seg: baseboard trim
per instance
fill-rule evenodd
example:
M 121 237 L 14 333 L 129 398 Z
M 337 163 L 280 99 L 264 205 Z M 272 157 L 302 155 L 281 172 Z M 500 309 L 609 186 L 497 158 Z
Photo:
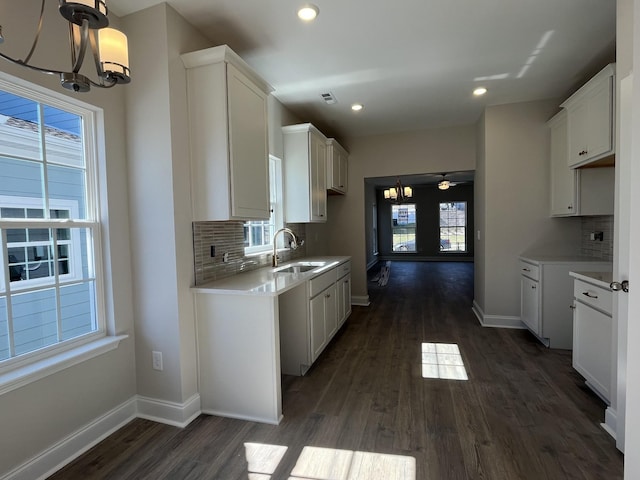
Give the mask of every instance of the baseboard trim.
M 70 435 L 48 448 L 25 463 L 1 477 L 1 480 L 43 480 L 51 475 L 81 455 L 135 418 L 136 414 L 136 400 L 132 398 L 86 425 Z
M 273 425 L 278 425 L 282 420 L 283 416 L 281 414 L 276 422 L 273 418 L 252 416 L 240 415 L 233 413 L 211 409 L 203 409 L 202 413 L 210 415 L 236 419 L 253 422 L 263 423 Z
M 520 319 L 520 317 L 510 316 L 486 315 L 475 300 L 474 299 L 472 309 L 482 327 L 500 328 L 523 329 L 527 329 Z
M 184 428 L 196 418 L 201 412 L 200 394 L 196 394 L 182 404 L 136 395 L 137 411 L 137 417 L 142 418 L 169 425 Z
M 13 470 L 1 476 L 0 480 L 43 480 L 62 468 L 135 418 L 142 418 L 165 424 L 183 428 L 201 414 L 200 394 L 195 394 L 185 402 L 181 404 L 136 395 L 127 401 L 89 423 Z
M 365 307 L 370 305 L 370 300 L 368 295 L 362 296 L 353 296 L 352 294 L 351 303 L 352 305 L 361 306 L 365 306 Z
M 617 414 L 615 410 L 609 406 L 605 411 L 605 422 L 600 424 L 603 429 L 615 440 L 617 440 Z

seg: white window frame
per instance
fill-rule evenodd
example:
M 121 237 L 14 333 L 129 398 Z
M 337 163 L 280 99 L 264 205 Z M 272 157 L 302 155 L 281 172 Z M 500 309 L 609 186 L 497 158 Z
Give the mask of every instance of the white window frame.
M 72 282 L 82 279 L 81 265 L 82 261 L 80 241 L 81 241 L 79 232 L 77 228 L 72 228 L 60 226 L 56 228 L 64 228 L 70 230 L 71 234 L 70 241 L 57 239 L 57 245 L 65 244 L 69 245 L 70 250 L 69 263 L 70 268 L 69 273 L 59 275 L 60 282 Z M 12 197 L 0 195 L 0 208 L 27 208 L 42 209 L 42 199 L 31 197 Z M 77 218 L 79 214 L 78 204 L 75 200 L 59 199 L 50 199 L 49 204 L 49 210 L 64 210 L 70 212 L 70 218 Z M 12 291 L 17 291 L 28 288 L 51 284 L 52 275 L 46 277 L 12 282 Z M 4 291 L 5 286 L 4 284 L 5 280 L 3 272 L 0 272 L 0 291 Z M 14 246 L 23 246 L 23 245 L 7 242 L 7 248 Z M 34 242 L 24 242 L 27 246 L 34 245 Z M 37 242 L 43 245 L 52 245 L 48 242 Z M 21 228 L 29 229 L 25 226 Z
M 257 226 L 267 224 L 273 224 L 274 233 L 284 226 L 283 215 L 283 189 L 282 185 L 283 181 L 282 167 L 282 163 L 281 159 L 273 155 L 269 155 L 269 172 L 270 202 L 271 218 L 267 221 L 249 221 L 244 224 L 245 228 L 253 226 Z M 273 240 L 271 237 L 268 244 L 256 245 L 251 245 L 244 247 L 244 255 L 249 256 L 272 252 L 273 248 Z
M 13 291 L 23 291 L 14 285 L 21 282 L 8 282 L 9 275 L 5 229 L 16 228 L 61 228 L 74 230 L 87 229 L 91 240 L 88 249 L 90 271 L 89 278 L 82 280 L 94 282 L 95 296 L 93 300 L 96 330 L 25 354 L 0 361 L 0 394 L 14 389 L 115 348 L 126 335 L 107 337 L 106 324 L 103 269 L 102 265 L 100 197 L 98 175 L 98 116 L 102 116 L 101 109 L 10 76 L 0 72 L 0 89 L 35 102 L 75 114 L 82 118 L 82 149 L 85 161 L 85 181 L 86 219 L 31 219 L 20 221 L 16 219 L 0 219 L 0 229 L 3 233 L 0 243 L 3 266 L 0 270 L 0 297 L 8 299 Z M 43 193 L 45 198 L 44 207 L 48 212 L 59 200 L 49 199 L 46 182 Z M 57 287 L 77 283 L 81 280 L 60 282 L 59 278 L 56 282 Z M 2 157 L 22 159 L 21 157 L 2 152 Z M 41 161 L 47 161 L 45 152 Z M 43 208 L 40 197 L 38 207 Z M 10 306 L 7 315 L 11 315 Z
M 463 228 L 465 233 L 464 234 L 465 240 L 464 244 L 466 249 L 462 250 L 457 250 L 448 249 L 444 250 L 440 249 L 440 253 L 445 255 L 450 254 L 455 254 L 468 253 L 467 237 L 468 231 L 468 202 L 465 200 L 458 201 L 451 201 L 439 202 L 438 207 L 438 219 L 439 223 L 438 234 L 438 239 L 439 245 L 442 240 L 442 229 L 451 228 L 453 227 L 449 226 L 442 226 L 440 222 L 441 222 L 440 214 L 442 210 L 442 204 L 464 204 L 465 206 L 464 213 L 465 211 L 465 221 L 464 226 L 458 225 L 457 224 L 452 228 Z
M 391 245 L 392 249 L 392 253 L 397 254 L 413 254 L 417 253 L 417 203 L 404 203 L 402 204 L 392 205 L 391 212 L 391 236 L 392 240 Z M 399 223 L 397 226 L 393 226 L 393 214 L 394 208 L 400 208 L 404 206 L 412 206 L 416 213 L 415 223 L 413 227 L 404 227 L 407 228 L 414 228 L 414 246 L 413 250 L 395 250 L 395 246 L 393 241 L 395 230 L 397 228 L 401 228 Z

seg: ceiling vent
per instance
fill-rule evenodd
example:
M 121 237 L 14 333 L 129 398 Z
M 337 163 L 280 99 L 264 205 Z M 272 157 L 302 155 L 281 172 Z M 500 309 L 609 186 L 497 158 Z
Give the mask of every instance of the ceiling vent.
M 326 103 L 330 105 L 338 103 L 334 95 L 330 92 L 325 92 L 327 93 L 322 93 L 320 94 L 323 99 Z

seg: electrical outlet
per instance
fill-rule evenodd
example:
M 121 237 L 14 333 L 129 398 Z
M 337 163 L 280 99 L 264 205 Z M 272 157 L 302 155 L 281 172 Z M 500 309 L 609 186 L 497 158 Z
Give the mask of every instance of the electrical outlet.
M 163 363 L 162 352 L 156 351 L 152 351 L 152 367 L 154 370 L 163 371 Z

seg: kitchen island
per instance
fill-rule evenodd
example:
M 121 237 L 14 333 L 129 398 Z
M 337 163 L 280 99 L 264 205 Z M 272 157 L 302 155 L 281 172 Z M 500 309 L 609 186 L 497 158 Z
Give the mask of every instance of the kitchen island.
M 319 323 L 319 315 L 309 306 L 320 297 L 324 305 L 335 305 L 334 314 L 338 325 L 338 312 L 345 312 L 346 307 L 338 308 L 338 289 L 348 277 L 350 268 L 350 256 L 310 258 L 289 262 L 277 268 L 265 267 L 193 287 L 195 295 L 201 409 L 203 413 L 266 423 L 278 424 L 282 418 L 281 352 L 286 365 L 315 360 L 313 345 L 319 331 L 329 328 L 326 315 Z M 349 302 L 342 289 L 343 305 Z M 327 287 L 321 291 L 316 291 L 320 284 Z M 329 339 L 326 334 L 323 349 Z M 289 366 L 284 370 L 296 368 Z

